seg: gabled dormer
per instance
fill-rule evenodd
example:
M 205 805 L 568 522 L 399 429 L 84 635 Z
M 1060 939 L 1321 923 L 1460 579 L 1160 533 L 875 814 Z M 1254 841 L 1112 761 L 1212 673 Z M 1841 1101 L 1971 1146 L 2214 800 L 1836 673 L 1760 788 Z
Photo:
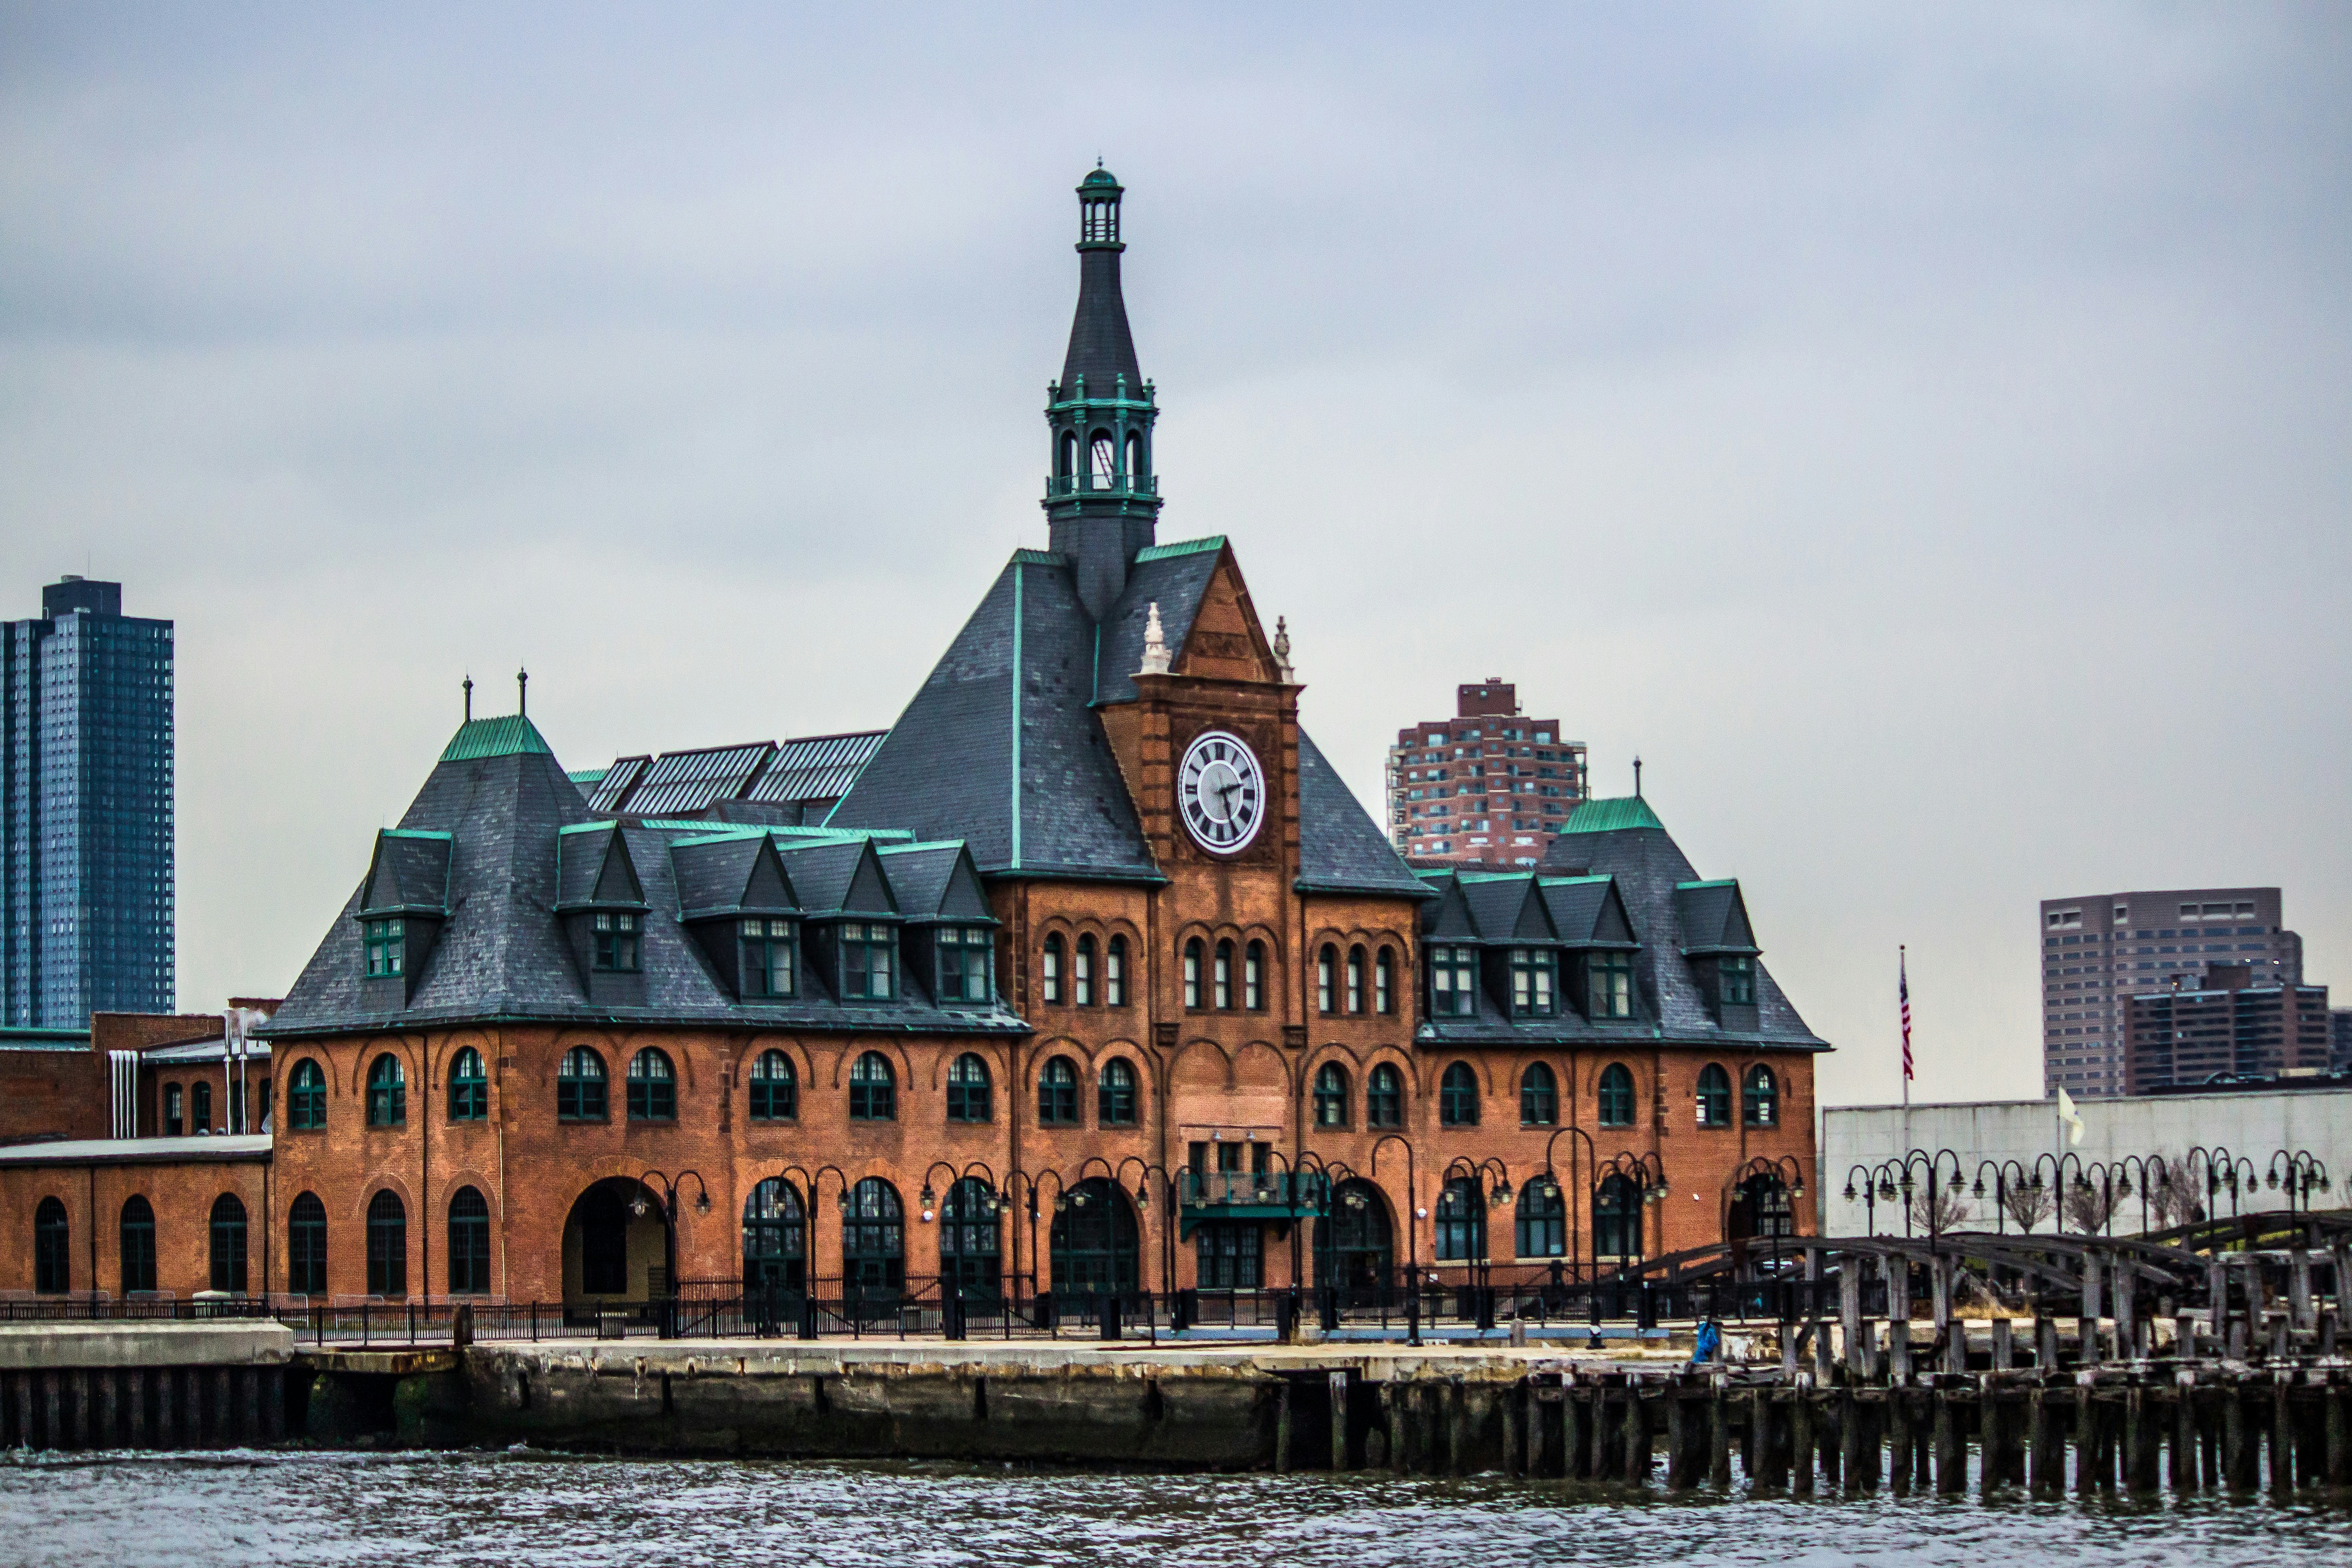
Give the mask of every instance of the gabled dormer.
M 1532 873 L 1463 873 L 1457 879 L 1482 938 L 1480 968 L 1487 999 L 1501 1015 L 1517 1021 L 1556 1018 L 1561 1008 L 1561 981 L 1558 937 Z
M 893 1002 L 902 994 L 898 947 L 901 914 L 873 841 L 862 836 L 789 846 L 780 857 L 802 904 L 804 959 L 836 998 L 845 1003 Z
M 765 831 L 747 830 L 675 841 L 670 850 L 682 920 L 721 980 L 741 1002 L 773 1005 L 800 996 L 801 906 L 772 837 Z
M 996 997 L 996 931 L 998 926 L 972 859 L 961 841 L 890 845 L 878 851 L 902 918 L 903 952 L 908 966 L 940 1007 L 958 1009 L 992 1007 Z
M 1737 879 L 1678 883 L 1674 893 L 1683 941 L 1683 953 L 1720 1027 L 1729 1031 L 1752 1032 L 1758 1028 L 1756 959 L 1759 956 Z
M 1439 895 L 1423 903 L 1419 912 L 1424 971 L 1424 991 L 1430 1018 L 1436 1022 L 1478 1017 L 1481 932 L 1459 875 L 1424 873 L 1422 879 Z
M 1591 1023 L 1632 1022 L 1643 1016 L 1643 1005 L 1636 982 L 1634 960 L 1640 946 L 1616 880 L 1609 875 L 1540 876 L 1539 890 L 1562 946 L 1566 995 L 1570 1003 Z
M 556 912 L 591 1004 L 602 1006 L 641 1007 L 645 1001 L 644 953 L 648 905 L 622 828 L 613 822 L 577 824 L 559 830 Z
M 391 829 L 380 831 L 356 916 L 362 936 L 362 990 L 374 1012 L 405 1008 L 448 915 L 448 888 L 453 840 L 448 832 Z

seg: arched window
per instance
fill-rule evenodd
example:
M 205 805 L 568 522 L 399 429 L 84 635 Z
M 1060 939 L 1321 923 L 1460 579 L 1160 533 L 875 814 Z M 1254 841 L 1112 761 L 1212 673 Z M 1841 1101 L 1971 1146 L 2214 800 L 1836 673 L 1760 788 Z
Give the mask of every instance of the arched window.
M 240 1295 L 247 1290 L 247 1216 L 242 1202 L 232 1194 L 220 1194 L 211 1209 L 209 1223 L 210 1289 Z
M 1725 1127 L 1731 1124 L 1731 1085 L 1728 1074 L 1720 1064 L 1710 1063 L 1702 1068 L 1696 1085 L 1696 1124 L 1703 1127 Z
M 880 1052 L 869 1051 L 863 1053 L 852 1066 L 849 1082 L 849 1116 L 854 1121 L 895 1121 L 895 1075 L 887 1060 Z
M 1374 972 L 1374 1008 L 1377 1014 L 1386 1016 L 1393 1015 L 1395 989 L 1394 985 L 1395 957 L 1392 950 L 1383 946 L 1376 956 Z
M 369 1203 L 366 1218 L 367 1289 L 370 1295 L 392 1296 L 405 1295 L 405 1212 L 400 1197 L 388 1188 L 379 1189 Z
M 743 1281 L 746 1293 L 772 1290 L 798 1291 L 805 1288 L 807 1245 L 805 1213 L 798 1190 L 780 1177 L 771 1177 L 757 1183 L 746 1203 L 743 1215 Z
M 1566 1207 L 1564 1194 L 1557 1184 L 1546 1178 L 1528 1179 L 1520 1188 L 1516 1206 L 1514 1233 L 1516 1255 L 1520 1258 L 1551 1258 L 1564 1255 L 1566 1240 Z
M 1457 1061 L 1446 1069 L 1441 1081 L 1440 1107 L 1441 1124 L 1448 1126 L 1471 1126 L 1478 1124 L 1478 1096 L 1475 1074 L 1468 1063 Z
M 1213 978 L 1214 1007 L 1222 1011 L 1234 1007 L 1233 976 L 1234 945 L 1228 940 L 1220 940 L 1215 946 Z
M 788 1121 L 797 1117 L 797 1082 L 795 1068 L 788 1055 L 781 1050 L 772 1049 L 763 1052 L 753 1065 L 750 1079 L 750 1115 L 753 1121 Z
M 1056 475 L 1068 479 L 1074 476 L 1076 465 L 1077 438 L 1075 433 L 1065 432 L 1056 444 Z
M 1253 940 L 1246 945 L 1244 956 L 1243 1005 L 1247 1010 L 1257 1011 L 1265 1009 L 1265 949 L 1263 942 Z
M 1557 1121 L 1557 1087 L 1555 1076 L 1550 1068 L 1542 1062 L 1530 1064 L 1523 1074 L 1520 1086 L 1521 1117 L 1523 1126 L 1552 1126 Z
M 1337 1011 L 1337 976 L 1338 956 L 1336 947 L 1327 945 L 1318 949 L 1317 964 L 1318 997 L 1318 1012 L 1328 1015 Z
M 70 1291 L 70 1240 L 68 1215 L 62 1202 L 55 1197 L 45 1197 L 37 1207 L 34 1223 L 35 1291 L 43 1294 L 64 1294 Z
M 449 1116 L 452 1122 L 487 1120 L 488 1104 L 488 1082 L 484 1061 L 478 1051 L 468 1046 L 457 1052 L 452 1062 L 448 1089 Z
M 1790 1191 L 1777 1174 L 1758 1174 L 1742 1182 L 1727 1214 L 1727 1239 L 1787 1238 L 1796 1235 Z
M 1128 945 L 1124 936 L 1112 936 L 1107 945 L 1104 977 L 1104 1002 L 1106 1006 L 1118 1007 L 1127 1005 L 1127 970 Z
M 1347 1125 L 1349 1084 L 1347 1072 L 1336 1063 L 1327 1063 L 1319 1069 L 1315 1079 L 1313 1093 L 1313 1112 L 1315 1125 L 1325 1128 L 1342 1128 Z
M 1104 1126 L 1130 1126 L 1136 1124 L 1138 1116 L 1137 1076 L 1133 1065 L 1123 1058 L 1113 1058 L 1104 1063 L 1098 1087 L 1098 1124 Z
M 1456 1177 L 1446 1184 L 1435 1209 L 1436 1256 L 1439 1260 L 1481 1260 L 1486 1256 L 1486 1206 L 1477 1183 L 1468 1177 Z
M 211 1129 L 213 1100 L 212 1087 L 209 1082 L 200 1081 L 193 1086 L 192 1095 L 193 1106 L 193 1131 L 198 1134 L 209 1134 Z
M 632 1059 L 626 1075 L 627 1115 L 631 1121 L 675 1121 L 677 1113 L 677 1099 L 674 1066 L 666 1052 L 655 1047 L 638 1051 Z
M 1605 1127 L 1623 1128 L 1633 1126 L 1635 1109 L 1633 1079 L 1624 1065 L 1612 1063 L 1605 1068 L 1600 1077 L 1598 1090 L 1598 1117 L 1600 1124 Z
M 373 1128 L 404 1125 L 405 1119 L 405 1096 L 404 1070 L 399 1059 L 388 1052 L 377 1056 L 370 1068 L 367 1091 L 367 1123 Z M 199 1120 L 208 1117 L 208 1106 L 205 1104 L 204 1085 L 199 1085 Z
M 1367 1126 L 1374 1128 L 1398 1128 L 1402 1124 L 1402 1078 L 1397 1068 L 1384 1063 L 1375 1067 L 1370 1074 L 1367 1101 Z
M 1076 1068 L 1068 1058 L 1057 1056 L 1048 1061 L 1041 1070 L 1038 1082 L 1038 1122 L 1044 1125 L 1076 1125 L 1078 1121 L 1078 1080 Z
M 486 1294 L 490 1291 L 491 1246 L 488 1206 L 482 1192 L 467 1185 L 452 1196 L 448 1214 L 446 1291 L 452 1295 Z
M 1363 1013 L 1365 1009 L 1366 951 L 1361 946 L 1350 947 L 1348 955 L 1346 975 L 1346 1011 L 1351 1015 Z
M 1145 473 L 1143 440 L 1140 433 L 1131 432 L 1127 435 L 1126 447 L 1126 472 L 1129 476 L 1131 483 L 1139 480 Z
M 323 1071 L 316 1061 L 307 1059 L 297 1063 L 289 1075 L 288 1116 L 289 1128 L 296 1131 L 317 1131 L 326 1127 L 327 1081 Z
M 145 1197 L 133 1195 L 121 1207 L 120 1225 L 121 1286 L 125 1298 L 136 1293 L 153 1293 L 156 1290 L 156 1240 L 154 1214 Z
M 1064 941 L 1060 934 L 1048 934 L 1044 940 L 1040 973 L 1041 998 L 1047 1004 L 1060 1004 L 1063 1000 L 1063 968 L 1065 950 Z
M 1778 1121 L 1778 1088 L 1774 1075 L 1769 1068 L 1759 1064 L 1749 1069 L 1744 1080 L 1743 1100 L 1745 1121 L 1750 1127 L 1769 1127 L 1776 1125 Z
M 1595 1257 L 1605 1261 L 1636 1261 L 1643 1256 L 1642 1189 L 1633 1179 L 1622 1174 L 1612 1174 L 1602 1180 L 1595 1193 L 1593 1220 Z
M 854 1291 L 896 1293 L 904 1285 L 904 1243 L 902 1207 L 895 1187 L 880 1178 L 869 1177 L 856 1183 L 844 1213 L 843 1261 L 845 1287 Z
M 999 1201 L 986 1182 L 977 1177 L 965 1177 L 951 1183 L 940 1213 L 940 1270 L 942 1283 L 971 1294 L 993 1297 L 1001 1289 Z
M 947 1118 L 951 1122 L 975 1124 L 988 1123 L 992 1116 L 991 1075 L 985 1062 L 978 1055 L 967 1052 L 959 1056 L 951 1064 L 947 1074 Z
M 184 1116 L 184 1093 L 181 1084 L 170 1083 L 165 1086 L 163 1092 L 163 1136 L 174 1137 L 184 1135 L 185 1126 Z
M 314 1193 L 305 1192 L 297 1197 L 290 1207 L 289 1225 L 289 1291 L 296 1294 L 313 1296 L 327 1294 L 327 1215 L 322 1202 Z
M 1080 1006 L 1094 1006 L 1095 964 L 1097 949 L 1095 940 L 1091 935 L 1083 935 L 1077 939 L 1072 977 L 1074 1004 Z
M 1187 1009 L 1197 1010 L 1202 1007 L 1202 967 L 1204 959 L 1203 944 L 1200 938 L 1194 937 L 1187 940 L 1183 949 L 1182 968 L 1183 1004 Z
M 590 1047 L 577 1046 L 569 1049 L 561 1061 L 557 1081 L 557 1113 L 560 1121 L 604 1121 L 608 1119 L 608 1091 L 605 1066 L 600 1055 Z

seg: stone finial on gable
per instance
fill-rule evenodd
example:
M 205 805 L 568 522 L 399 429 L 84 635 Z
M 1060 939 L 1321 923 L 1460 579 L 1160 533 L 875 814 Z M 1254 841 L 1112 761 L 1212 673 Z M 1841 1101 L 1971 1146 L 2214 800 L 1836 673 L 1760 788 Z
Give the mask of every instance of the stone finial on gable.
M 1273 652 L 1279 682 L 1287 685 L 1296 683 L 1290 658 L 1290 643 L 1286 630 L 1286 618 L 1278 616 L 1276 634 L 1273 643 Z
M 1149 607 L 1142 661 L 1139 674 L 1166 674 L 1171 673 L 1171 657 L 1166 643 L 1158 602 L 1154 600 Z

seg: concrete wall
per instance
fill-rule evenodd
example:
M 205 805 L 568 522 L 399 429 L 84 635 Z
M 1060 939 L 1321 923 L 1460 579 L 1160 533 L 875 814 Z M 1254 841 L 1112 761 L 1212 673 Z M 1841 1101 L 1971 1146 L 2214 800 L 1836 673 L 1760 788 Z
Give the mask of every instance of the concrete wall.
M 2191 1147 L 2221 1148 L 2252 1160 L 2260 1176 L 2277 1150 L 2305 1151 L 2323 1160 L 2336 1183 L 2352 1180 L 2352 1089 L 2083 1100 L 2077 1105 L 2085 1131 L 2080 1145 L 2065 1143 L 2053 1100 L 1913 1105 L 1906 1115 L 1900 1106 L 1835 1108 L 1822 1114 L 1819 1195 L 1824 1231 L 1854 1236 L 1865 1231 L 1865 1206 L 1843 1197 L 1851 1167 L 1899 1157 L 1909 1148 L 1950 1150 L 1963 1156 L 1966 1176 L 1972 1184 L 1979 1162 L 2014 1160 L 2030 1168 L 2038 1157 L 2067 1152 L 2087 1164 L 2136 1156 L 2183 1156 Z M 2284 1197 L 2266 1187 L 2240 1198 L 2243 1211 L 2284 1207 Z M 1880 1228 L 1901 1228 L 1900 1199 L 1895 1205 L 1879 1204 Z M 1990 1224 L 1992 1205 L 1970 1200 L 1976 1218 Z M 2137 1220 L 2137 1203 L 2117 1214 L 2117 1225 Z M 2336 1207 L 2347 1200 L 2340 1191 L 2315 1205 Z

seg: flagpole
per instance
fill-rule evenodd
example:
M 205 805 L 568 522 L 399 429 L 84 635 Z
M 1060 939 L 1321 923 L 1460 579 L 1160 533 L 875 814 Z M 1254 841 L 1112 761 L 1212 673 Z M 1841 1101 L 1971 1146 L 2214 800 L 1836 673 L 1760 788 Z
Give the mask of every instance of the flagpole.
M 1907 989 L 1907 946 L 1898 945 L 1899 997 L 1902 1014 L 1903 1153 L 1906 1157 L 1913 1145 L 1910 1111 L 1912 1068 L 1909 1010 Z

